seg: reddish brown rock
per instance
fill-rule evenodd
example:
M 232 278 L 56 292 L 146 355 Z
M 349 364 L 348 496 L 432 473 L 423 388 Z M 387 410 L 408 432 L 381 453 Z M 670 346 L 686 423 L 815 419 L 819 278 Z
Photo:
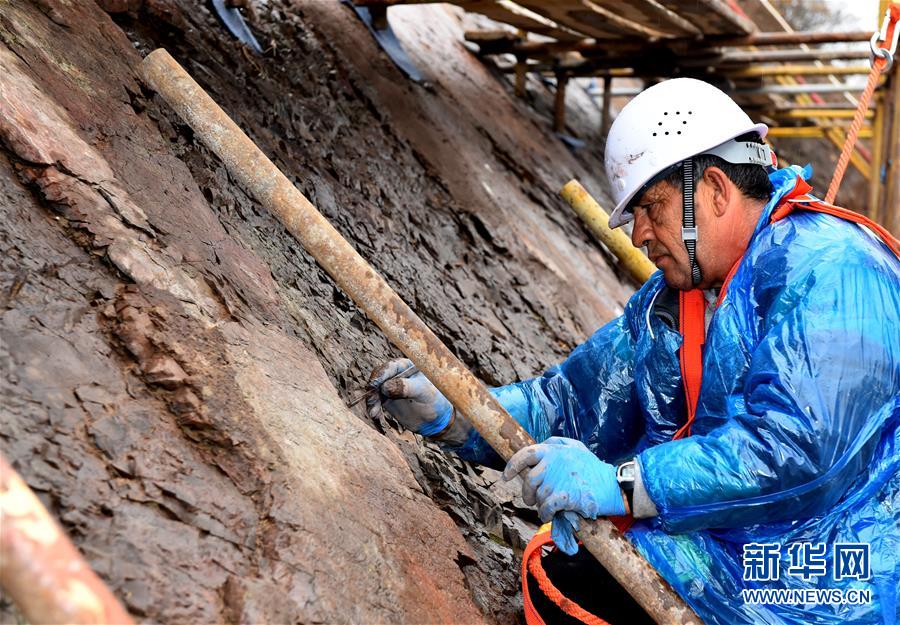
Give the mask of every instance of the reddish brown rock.
M 4 410 L 0 446 L 134 616 L 152 622 L 515 622 L 519 617 L 516 556 L 530 525 L 504 513 L 531 514 L 488 490 L 497 475 L 468 466 L 386 423 L 369 423 L 345 408 L 374 365 L 396 353 L 275 220 L 247 197 L 179 120 L 135 79 L 141 53 L 164 44 L 482 378 L 494 384 L 537 373 L 617 310 L 627 292 L 605 265 L 603 254 L 555 199 L 555 189 L 573 171 L 590 180 L 590 168 L 579 163 L 459 45 L 446 20 L 430 9 L 424 22 L 401 18 L 397 27 L 407 44 L 422 44 L 416 60 L 434 72 L 447 60 L 452 71 L 434 76 L 431 91 L 405 83 L 349 9 L 337 3 L 280 1 L 258 6 L 253 26 L 269 53 L 263 57 L 245 56 L 201 4 L 185 1 L 106 2 L 114 20 L 92 2 L 0 3 L 0 390 Z

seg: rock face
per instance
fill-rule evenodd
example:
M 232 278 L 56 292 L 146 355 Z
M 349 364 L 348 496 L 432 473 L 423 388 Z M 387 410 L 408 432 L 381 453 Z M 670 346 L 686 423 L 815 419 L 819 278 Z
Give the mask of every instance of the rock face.
M 461 45 L 457 18 L 436 7 L 398 13 L 397 29 L 415 61 L 432 72 L 429 88 L 406 84 L 349 9 L 332 2 L 260 2 L 253 24 L 269 51 L 259 59 L 242 52 L 198 2 L 163 0 L 106 4 L 112 18 L 92 2 L 0 3 L 0 379 L 2 451 L 58 518 L 92 565 L 140 621 L 175 623 L 215 622 L 508 623 L 518 620 L 517 553 L 535 519 L 491 469 L 468 466 L 387 423 L 371 423 L 346 408 L 373 366 L 396 353 L 272 217 L 231 182 L 222 166 L 135 76 L 142 52 L 165 45 L 478 375 L 493 385 L 536 374 L 620 309 L 629 288 L 619 285 L 604 256 L 553 195 L 574 174 L 596 190 L 598 184 L 526 106 L 514 100 Z M 14 618 L 7 603 L 1 603 L 3 623 Z

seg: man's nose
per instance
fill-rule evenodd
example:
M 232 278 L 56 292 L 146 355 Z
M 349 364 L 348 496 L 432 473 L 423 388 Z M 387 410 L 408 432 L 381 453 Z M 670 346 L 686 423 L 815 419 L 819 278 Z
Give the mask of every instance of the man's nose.
M 646 215 L 646 211 L 637 208 L 634 213 L 633 227 L 631 236 L 632 244 L 638 248 L 646 247 L 652 239 L 652 230 L 649 226 L 649 220 Z

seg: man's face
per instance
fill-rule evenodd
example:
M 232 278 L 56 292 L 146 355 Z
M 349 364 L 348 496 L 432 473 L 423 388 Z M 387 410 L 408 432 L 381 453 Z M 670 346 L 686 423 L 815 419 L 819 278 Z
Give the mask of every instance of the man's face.
M 670 287 L 683 290 L 689 290 L 693 287 L 688 254 L 681 237 L 682 219 L 682 192 L 665 181 L 660 181 L 647 190 L 634 206 L 634 226 L 632 234 L 632 242 L 637 247 L 645 247 L 652 262 L 663 271 L 665 280 Z

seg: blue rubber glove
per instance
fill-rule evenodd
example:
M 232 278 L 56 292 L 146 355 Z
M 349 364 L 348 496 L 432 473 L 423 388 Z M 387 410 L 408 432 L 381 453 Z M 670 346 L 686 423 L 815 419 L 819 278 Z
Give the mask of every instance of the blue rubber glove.
M 372 372 L 368 387 L 380 390 L 367 399 L 367 412 L 370 418 L 380 417 L 382 409 L 387 411 L 405 428 L 426 436 L 433 436 L 443 431 L 450 422 L 453 410 L 452 405 L 420 371 L 406 379 L 393 377 L 410 367 L 414 364 L 408 359 L 394 359 Z
M 555 544 L 566 554 L 574 555 L 579 548 L 573 533 L 579 529 L 579 517 L 594 519 L 600 516 L 618 516 L 627 513 L 622 493 L 616 478 L 616 468 L 600 460 L 581 442 L 570 438 L 552 437 L 541 443 L 521 449 L 510 459 L 503 473 L 504 479 L 508 481 L 520 474 L 523 480 L 523 499 L 526 505 L 537 505 L 539 516 L 544 523 L 553 520 L 552 535 Z

